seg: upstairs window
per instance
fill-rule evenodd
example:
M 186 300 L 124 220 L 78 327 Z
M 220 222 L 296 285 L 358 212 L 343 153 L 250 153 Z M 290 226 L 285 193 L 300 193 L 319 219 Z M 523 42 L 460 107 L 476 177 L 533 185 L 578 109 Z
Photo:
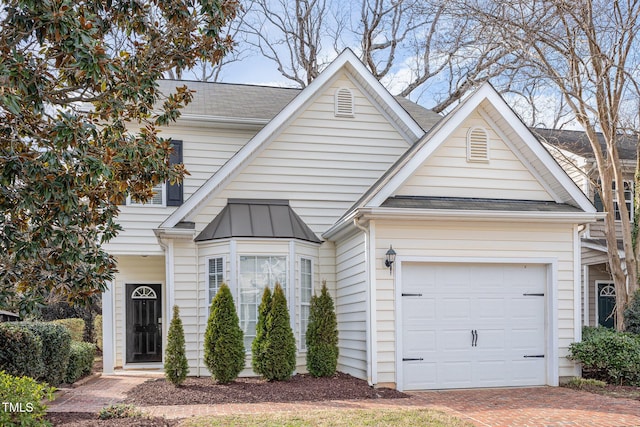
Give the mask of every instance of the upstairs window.
M 354 96 L 351 90 L 347 88 L 339 88 L 335 93 L 335 117 L 354 117 Z
M 624 189 L 624 202 L 627 208 L 630 220 L 633 221 L 634 215 L 634 206 L 633 202 L 634 196 L 634 182 L 630 180 L 623 181 Z M 621 213 L 616 184 L 614 180 L 612 184 L 614 207 L 615 220 L 621 220 Z M 604 210 L 603 203 L 600 197 L 600 193 L 594 188 L 594 204 L 598 212 L 603 212 Z M 597 185 L 601 185 L 599 181 Z
M 489 138 L 487 130 L 478 126 L 470 129 L 467 135 L 467 162 L 489 162 Z
M 127 205 L 138 206 L 166 206 L 166 184 L 162 183 L 157 185 L 153 187 L 153 197 L 144 203 L 136 202 L 132 200 L 130 196 L 127 197 Z

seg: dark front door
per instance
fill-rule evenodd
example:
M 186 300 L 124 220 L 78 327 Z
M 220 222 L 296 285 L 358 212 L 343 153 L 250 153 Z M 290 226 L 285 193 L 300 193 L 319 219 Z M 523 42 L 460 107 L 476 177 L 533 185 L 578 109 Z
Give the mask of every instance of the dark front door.
M 605 283 L 598 283 L 598 325 L 614 329 L 614 317 L 613 313 L 616 302 L 615 288 L 613 284 Z
M 142 285 L 126 284 L 127 301 L 126 338 L 126 363 L 151 362 L 162 362 L 162 323 L 161 284 L 148 284 Z

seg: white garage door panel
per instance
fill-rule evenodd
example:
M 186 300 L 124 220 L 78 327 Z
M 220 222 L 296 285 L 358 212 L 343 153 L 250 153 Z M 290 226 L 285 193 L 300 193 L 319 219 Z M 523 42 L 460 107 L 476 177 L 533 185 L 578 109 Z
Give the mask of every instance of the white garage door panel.
M 402 361 L 404 390 L 508 386 L 545 385 L 546 360 L 530 356 L 545 355 L 545 296 L 538 296 L 546 291 L 546 267 L 542 265 L 504 264 L 433 264 L 404 262 L 402 266 L 401 291 L 406 295 L 402 297 L 402 359 L 419 359 Z

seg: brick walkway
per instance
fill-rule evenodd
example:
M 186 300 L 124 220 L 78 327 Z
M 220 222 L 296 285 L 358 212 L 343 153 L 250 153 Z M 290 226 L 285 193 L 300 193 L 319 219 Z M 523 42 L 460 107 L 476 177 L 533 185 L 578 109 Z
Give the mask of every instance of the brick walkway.
M 409 399 L 280 403 L 164 406 L 142 407 L 144 411 L 154 416 L 163 416 L 167 418 L 183 418 L 200 415 L 221 415 L 247 413 L 282 412 L 304 412 L 320 410 L 416 407 L 436 408 L 469 421 L 480 427 L 564 427 L 568 426 L 583 427 L 640 427 L 640 401 L 604 397 L 589 393 L 551 387 L 534 388 L 466 390 L 449 391 L 417 392 Z M 97 412 L 103 407 L 123 400 L 128 390 L 148 379 L 148 377 L 118 376 L 103 376 L 82 386 L 70 390 L 48 405 L 51 412 Z

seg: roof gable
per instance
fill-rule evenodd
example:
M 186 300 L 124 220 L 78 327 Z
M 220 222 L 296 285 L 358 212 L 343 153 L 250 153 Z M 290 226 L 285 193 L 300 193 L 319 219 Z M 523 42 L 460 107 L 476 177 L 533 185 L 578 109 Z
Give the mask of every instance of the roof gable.
M 361 91 L 371 102 L 380 107 L 389 121 L 405 139 L 408 143 L 412 143 L 420 138 L 424 133 L 420 126 L 399 103 L 366 69 L 352 51 L 346 50 L 306 88 L 285 107 L 224 165 L 210 178 L 180 207 L 164 221 L 160 228 L 170 228 L 185 220 L 191 220 L 204 205 L 213 198 L 247 165 L 287 126 L 311 103 L 321 94 L 324 88 L 332 84 L 340 74 L 347 72 L 357 85 Z
M 508 141 L 504 141 L 497 130 L 493 129 L 492 124 L 481 115 L 482 107 L 478 108 L 457 127 L 442 143 L 392 195 L 397 196 L 418 196 L 526 200 L 554 201 L 553 194 L 536 178 L 534 169 L 527 159 L 517 155 Z M 472 147 L 483 146 L 480 157 L 473 155 Z
M 522 165 L 548 194 L 551 201 L 577 207 L 583 211 L 593 213 L 596 209 L 549 153 L 509 107 L 489 83 L 483 85 L 466 99 L 417 143 L 408 150 L 370 189 L 353 207 L 351 211 L 361 207 L 381 207 L 389 197 L 394 196 L 421 168 L 442 147 L 446 144 L 465 121 L 477 114 L 490 126 L 492 131 L 506 144 Z

